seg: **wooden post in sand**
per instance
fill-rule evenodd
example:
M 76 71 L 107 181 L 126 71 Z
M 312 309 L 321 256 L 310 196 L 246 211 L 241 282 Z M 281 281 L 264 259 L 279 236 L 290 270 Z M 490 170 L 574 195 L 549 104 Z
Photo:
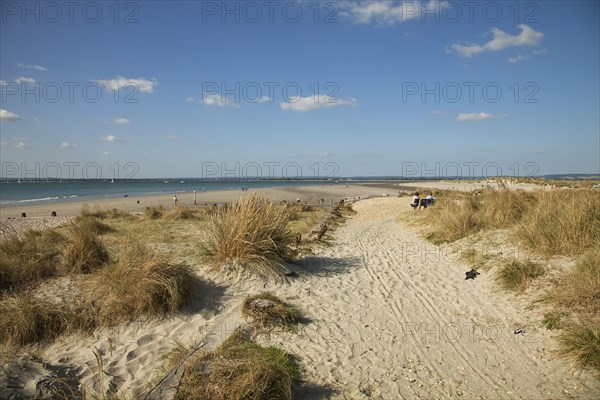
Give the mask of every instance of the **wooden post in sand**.
M 197 205 L 196 196 L 196 189 L 193 190 L 194 196 L 194 205 Z

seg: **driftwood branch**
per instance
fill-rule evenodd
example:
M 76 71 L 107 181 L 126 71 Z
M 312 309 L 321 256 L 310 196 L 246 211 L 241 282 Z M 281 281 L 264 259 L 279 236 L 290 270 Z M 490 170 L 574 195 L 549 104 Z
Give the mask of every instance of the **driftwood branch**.
M 206 343 L 202 342 L 188 351 L 178 364 L 149 392 L 145 398 L 145 400 L 170 400 L 174 398 L 184 373 L 186 365 L 191 356 L 197 352 L 200 348 L 204 347 Z

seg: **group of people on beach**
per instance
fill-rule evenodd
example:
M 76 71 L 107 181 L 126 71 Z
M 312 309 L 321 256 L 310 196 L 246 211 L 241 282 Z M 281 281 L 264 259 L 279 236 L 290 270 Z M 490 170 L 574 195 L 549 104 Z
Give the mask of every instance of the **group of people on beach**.
M 438 198 L 434 197 L 432 192 L 428 193 L 430 194 L 423 198 L 420 197 L 420 193 L 416 192 L 413 198 L 413 202 L 409 205 L 415 210 L 423 208 L 427 208 L 429 206 L 434 204 L 437 199 Z

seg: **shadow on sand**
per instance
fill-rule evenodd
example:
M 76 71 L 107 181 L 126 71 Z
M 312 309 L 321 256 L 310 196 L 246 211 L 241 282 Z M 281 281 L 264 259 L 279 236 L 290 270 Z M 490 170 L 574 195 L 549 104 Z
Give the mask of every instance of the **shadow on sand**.
M 303 382 L 295 388 L 293 392 L 293 399 L 314 400 L 323 400 L 335 398 L 340 398 L 341 395 L 343 398 L 347 398 L 342 390 L 329 385 L 319 385 L 312 383 L 307 382 Z
M 308 256 L 299 260 L 295 263 L 296 269 L 301 274 L 316 276 L 322 276 L 326 277 L 330 274 L 342 274 L 349 273 L 354 268 L 360 267 L 363 261 L 358 257 L 335 258 L 331 257 L 312 256 Z
M 193 291 L 194 295 L 188 304 L 180 310 L 186 314 L 200 314 L 204 317 L 210 317 L 215 315 L 219 311 L 224 299 L 224 297 L 227 287 L 219 285 L 204 279 L 196 276 L 192 283 Z

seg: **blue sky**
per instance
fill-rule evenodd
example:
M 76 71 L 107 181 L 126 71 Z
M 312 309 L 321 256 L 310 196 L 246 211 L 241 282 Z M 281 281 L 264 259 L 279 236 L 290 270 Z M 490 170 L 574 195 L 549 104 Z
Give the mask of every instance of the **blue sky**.
M 199 177 L 208 174 L 249 175 L 272 176 L 316 176 L 451 176 L 458 170 L 464 175 L 519 175 L 562 173 L 600 173 L 599 25 L 600 13 L 598 1 L 478 2 L 353 1 L 320 3 L 309 1 L 242 2 L 180 1 L 80 2 L 70 10 L 64 3 L 2 1 L 0 37 L 1 155 L 3 176 L 84 176 L 121 177 Z

